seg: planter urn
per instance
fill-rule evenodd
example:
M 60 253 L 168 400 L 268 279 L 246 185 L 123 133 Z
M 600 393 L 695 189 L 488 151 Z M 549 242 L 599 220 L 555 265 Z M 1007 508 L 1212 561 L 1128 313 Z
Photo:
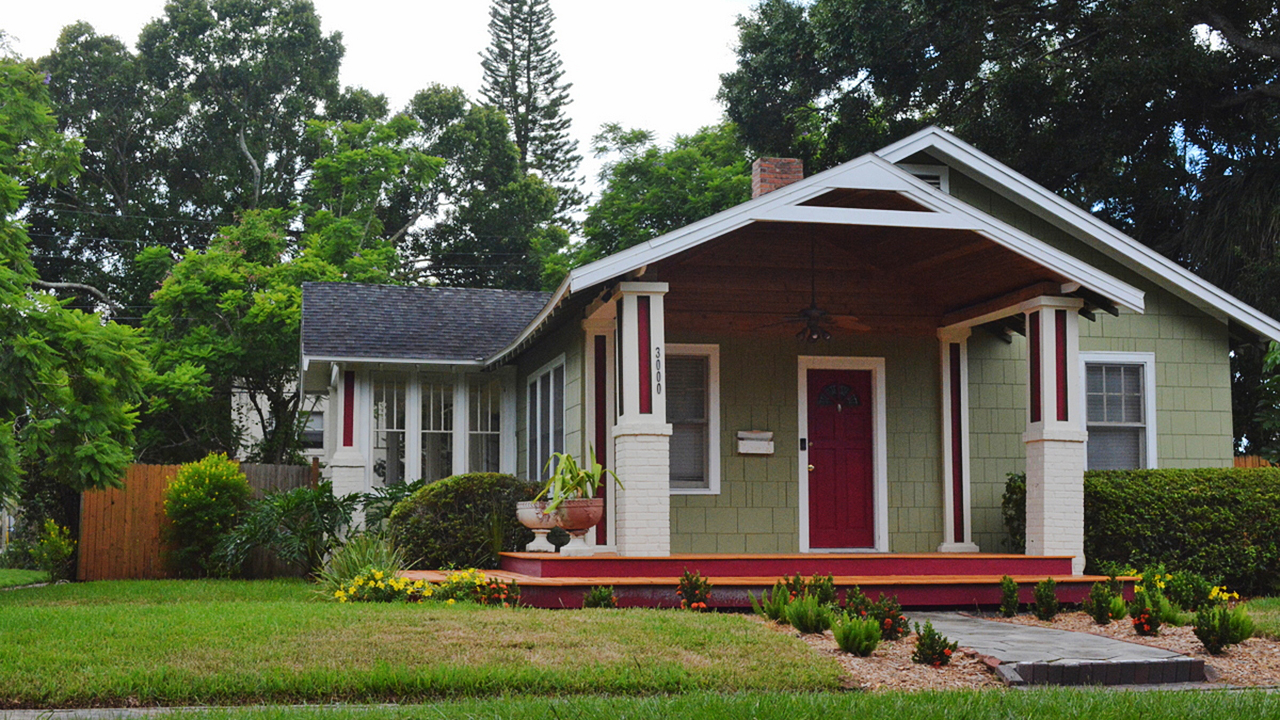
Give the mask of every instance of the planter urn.
M 558 517 L 556 513 L 545 513 L 548 501 L 525 501 L 517 503 L 517 519 L 534 533 L 535 539 L 526 546 L 526 552 L 555 552 L 556 548 L 547 538 L 549 531 L 557 526 Z
M 561 549 L 560 554 L 570 556 L 586 556 L 594 554 L 594 549 L 585 542 L 584 535 L 599 523 L 604 514 L 604 499 L 600 497 L 594 498 L 578 498 L 563 501 L 555 514 L 558 525 L 572 536 L 570 542 Z

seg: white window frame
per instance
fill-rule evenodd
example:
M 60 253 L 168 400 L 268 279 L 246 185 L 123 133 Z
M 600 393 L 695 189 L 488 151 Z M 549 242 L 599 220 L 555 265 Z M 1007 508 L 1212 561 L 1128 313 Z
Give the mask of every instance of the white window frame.
M 1156 417 L 1156 380 L 1155 353 L 1148 352 L 1080 351 L 1079 356 L 1080 385 L 1079 400 L 1081 429 L 1087 432 L 1088 426 L 1087 382 L 1087 367 L 1092 364 L 1101 365 L 1143 365 L 1143 403 L 1145 430 L 1145 469 L 1157 469 L 1158 463 Z
M 707 488 L 670 488 L 670 495 L 719 495 L 721 491 L 721 441 L 720 400 L 720 356 L 718 344 L 678 344 L 668 343 L 665 347 L 665 356 L 702 357 L 707 358 L 707 419 L 708 447 L 707 468 Z
M 530 438 L 537 437 L 540 429 L 537 425 L 537 417 L 533 404 L 529 402 L 529 387 L 537 384 L 543 376 L 553 372 L 558 367 L 564 368 L 563 377 L 560 389 L 562 400 L 564 404 L 564 415 L 561 419 L 562 427 L 566 429 L 560 440 L 560 449 L 556 449 L 554 435 L 552 439 L 550 453 L 566 452 L 568 403 L 566 394 L 568 382 L 566 357 L 563 353 L 539 368 L 527 377 L 524 393 L 526 404 L 526 435 L 524 445 L 527 453 L 526 464 L 529 480 L 542 482 L 543 474 L 543 467 L 534 467 L 535 461 L 534 455 L 528 451 Z M 553 377 L 552 399 L 554 413 L 554 398 L 555 390 Z M 543 460 L 543 465 L 549 458 Z

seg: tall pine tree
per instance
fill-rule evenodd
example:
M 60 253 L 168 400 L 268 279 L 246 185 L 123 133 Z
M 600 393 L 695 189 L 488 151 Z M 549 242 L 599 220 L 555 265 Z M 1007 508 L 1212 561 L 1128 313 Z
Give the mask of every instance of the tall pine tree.
M 569 135 L 570 119 L 563 113 L 570 100 L 568 92 L 572 84 L 562 82 L 563 72 L 558 54 L 554 49 L 553 14 L 548 0 L 494 0 L 490 13 L 491 45 L 481 54 L 484 79 L 482 94 L 486 101 L 504 112 L 511 124 L 522 170 L 536 172 L 560 192 L 559 206 L 562 213 L 571 211 L 584 201 L 577 172 L 581 158 L 577 153 L 577 142 Z

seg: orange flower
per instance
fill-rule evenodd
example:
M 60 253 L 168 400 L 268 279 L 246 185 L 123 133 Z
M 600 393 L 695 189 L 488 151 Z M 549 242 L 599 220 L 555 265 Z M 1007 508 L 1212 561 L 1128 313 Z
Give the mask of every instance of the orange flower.
M 945 649 L 944 650 L 944 654 L 949 657 L 952 655 L 952 650 L 949 648 Z

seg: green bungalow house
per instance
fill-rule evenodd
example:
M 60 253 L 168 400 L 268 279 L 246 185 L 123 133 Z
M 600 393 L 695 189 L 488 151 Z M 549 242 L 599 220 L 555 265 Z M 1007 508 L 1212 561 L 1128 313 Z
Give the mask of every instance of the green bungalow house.
M 587 540 L 597 549 L 626 557 L 660 557 L 678 553 L 931 553 L 1001 551 L 1000 501 L 1006 472 L 1026 470 L 1028 481 L 1027 555 L 1073 556 L 1073 572 L 1083 572 L 1083 472 L 1088 468 L 1229 466 L 1233 461 L 1229 341 L 1280 340 L 1280 324 L 940 129 L 930 128 L 876 152 L 804 179 L 797 160 L 760 159 L 753 168 L 753 200 L 573 271 L 554 293 L 313 283 L 304 287 L 302 366 L 305 391 L 325 395 L 324 461 L 337 493 L 363 491 L 385 483 L 471 471 L 499 471 L 537 478 L 552 452 L 594 453 L 626 483 L 608 490 L 606 517 Z

